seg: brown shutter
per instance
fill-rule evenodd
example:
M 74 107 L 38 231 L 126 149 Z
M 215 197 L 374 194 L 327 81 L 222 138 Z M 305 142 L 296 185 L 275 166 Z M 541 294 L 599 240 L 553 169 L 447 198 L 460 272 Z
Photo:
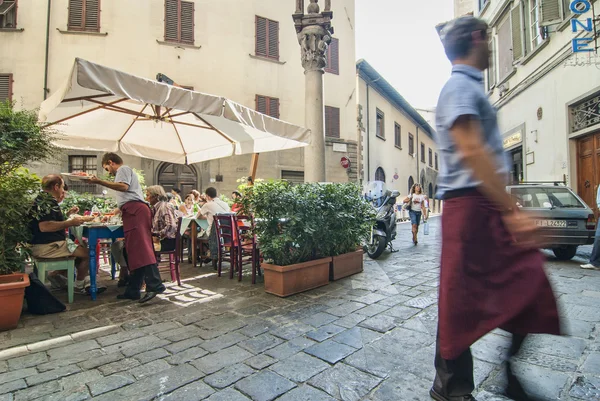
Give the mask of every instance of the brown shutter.
M 522 6 L 523 5 L 519 4 L 511 10 L 512 41 L 512 56 L 514 62 L 519 59 L 524 55 L 523 48 L 523 37 L 522 10 Z
M 279 118 L 279 99 L 277 98 L 269 98 L 269 106 L 268 115 L 274 118 Z
M 178 29 L 179 11 L 178 0 L 165 0 L 165 41 L 179 41 Z
M 99 31 L 100 11 L 100 0 L 86 0 L 85 5 L 85 30 L 92 31 Z
M 561 0 L 541 0 L 540 4 L 539 13 L 539 17 L 540 25 L 543 26 L 550 25 L 558 23 L 562 21 L 561 14 Z
M 327 72 L 335 74 L 339 74 L 339 39 L 333 37 L 328 49 Z
M 0 102 L 3 102 L 7 100 L 12 100 L 12 74 L 0 74 Z
M 268 56 L 271 58 L 279 59 L 279 23 L 276 21 L 268 20 Z
M 256 96 L 256 111 L 257 111 L 263 114 L 267 114 L 267 98 L 263 96 L 257 95 Z
M 256 16 L 256 55 L 263 56 L 267 57 L 268 53 L 267 44 L 267 20 L 264 18 Z
M 335 138 L 340 138 L 340 109 L 335 107 L 325 106 L 325 136 Z
M 84 19 L 84 3 L 83 5 L 84 0 L 69 0 L 68 17 L 68 28 L 71 29 L 79 30 L 83 29 Z
M 181 42 L 192 44 L 194 43 L 194 26 L 195 28 L 194 19 L 194 3 L 187 1 L 181 1 Z

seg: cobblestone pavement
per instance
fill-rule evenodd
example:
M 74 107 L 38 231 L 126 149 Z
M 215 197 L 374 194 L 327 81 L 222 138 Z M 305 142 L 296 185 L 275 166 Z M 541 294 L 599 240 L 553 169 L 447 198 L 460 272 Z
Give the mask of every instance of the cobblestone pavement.
M 44 400 L 73 401 L 93 398 L 99 400 L 275 400 L 283 401 L 366 400 L 429 400 L 428 391 L 434 376 L 433 361 L 436 328 L 439 242 L 439 219 L 431 219 L 432 235 L 422 237 L 417 248 L 409 243 L 409 225 L 399 225 L 398 253 L 385 255 L 378 261 L 366 260 L 364 273 L 285 300 L 263 293 L 262 284 L 251 285 L 247 276 L 241 284 L 226 277 L 219 278 L 207 267 L 195 270 L 186 265 L 183 274 L 188 277 L 180 287 L 169 285 L 168 294 L 146 306 L 115 300 L 116 284 L 108 281 L 110 288 L 96 304 L 80 296 L 67 313 L 47 316 L 23 316 L 19 328 L 0 334 L 0 401 Z M 557 294 L 569 337 L 531 336 L 515 363 L 527 389 L 544 400 L 600 400 L 600 271 L 582 271 L 578 265 L 583 258 L 570 262 L 558 262 L 549 255 L 547 267 Z M 507 334 L 497 330 L 481 339 L 473 348 L 478 400 L 500 401 L 504 380 L 502 361 L 509 343 Z

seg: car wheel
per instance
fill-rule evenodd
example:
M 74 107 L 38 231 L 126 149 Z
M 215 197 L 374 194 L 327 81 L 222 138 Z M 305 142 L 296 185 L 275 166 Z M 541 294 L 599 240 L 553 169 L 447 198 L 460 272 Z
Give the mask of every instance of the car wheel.
M 573 246 L 569 246 L 558 248 L 553 248 L 553 252 L 555 255 L 557 259 L 566 261 L 572 259 L 576 254 L 578 246 L 571 245 Z

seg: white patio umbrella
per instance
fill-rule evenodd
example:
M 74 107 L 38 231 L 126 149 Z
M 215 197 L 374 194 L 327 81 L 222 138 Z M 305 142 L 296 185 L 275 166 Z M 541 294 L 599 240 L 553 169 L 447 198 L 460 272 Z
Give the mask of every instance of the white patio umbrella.
M 58 146 L 71 149 L 101 151 L 120 151 L 127 154 L 173 163 L 188 164 L 236 155 L 251 154 L 289 149 L 307 146 L 310 142 L 310 130 L 264 115 L 225 98 L 184 89 L 132 75 L 77 58 L 68 78 L 59 90 L 41 104 L 39 119 L 63 134 L 57 142 Z

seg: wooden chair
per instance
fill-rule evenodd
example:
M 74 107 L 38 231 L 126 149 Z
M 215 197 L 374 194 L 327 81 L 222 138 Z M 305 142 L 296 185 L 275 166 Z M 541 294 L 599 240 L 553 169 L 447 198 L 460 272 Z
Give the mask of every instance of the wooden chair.
M 234 235 L 237 231 L 236 224 L 234 220 L 235 215 L 231 213 L 224 213 L 215 215 L 212 229 L 216 230 L 218 246 L 218 259 L 217 266 L 218 276 L 221 277 L 222 263 L 225 257 L 229 257 L 230 267 L 230 279 L 233 278 L 235 266 L 237 265 L 236 260 L 236 248 L 234 240 Z
M 46 272 L 53 271 L 60 271 L 67 270 L 68 296 L 68 302 L 73 304 L 75 274 L 74 267 L 75 257 L 70 257 L 68 258 L 44 259 L 34 259 L 33 261 L 37 269 L 37 274 L 40 281 L 44 284 L 46 277 Z
M 156 257 L 158 262 L 160 256 L 165 255 L 169 255 L 169 260 L 168 264 L 172 281 L 174 282 L 177 281 L 178 285 L 181 286 L 180 273 L 180 250 L 182 247 L 182 243 L 180 231 L 182 222 L 182 218 L 178 218 L 177 228 L 175 241 L 175 245 L 174 249 L 167 251 L 162 251 L 155 252 Z
M 237 258 L 238 281 L 242 281 L 243 264 L 251 264 L 252 268 L 252 284 L 256 284 L 256 277 L 257 273 L 261 275 L 259 264 L 259 254 L 256 237 L 253 231 L 254 229 L 254 225 L 253 218 L 250 216 L 239 215 L 234 217 L 234 221 L 236 229 L 235 241 Z

